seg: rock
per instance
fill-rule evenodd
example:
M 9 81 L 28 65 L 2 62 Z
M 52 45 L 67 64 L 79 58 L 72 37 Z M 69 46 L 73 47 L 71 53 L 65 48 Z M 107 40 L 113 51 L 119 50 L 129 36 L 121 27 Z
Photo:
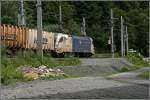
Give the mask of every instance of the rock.
M 39 78 L 42 77 L 52 76 L 53 77 L 57 76 L 61 76 L 65 74 L 62 70 L 58 69 L 46 68 L 48 67 L 43 65 L 41 66 L 40 66 L 37 68 L 30 67 L 26 66 L 25 67 L 21 66 L 21 67 L 16 70 L 18 70 L 22 71 L 24 75 L 24 77 L 28 79 L 29 80 L 34 80 Z
M 43 65 L 41 66 L 38 67 L 42 69 L 48 68 L 46 66 Z
M 49 71 L 55 71 L 53 69 L 49 68 Z
M 56 70 L 59 72 L 61 72 L 61 70 L 59 69 Z

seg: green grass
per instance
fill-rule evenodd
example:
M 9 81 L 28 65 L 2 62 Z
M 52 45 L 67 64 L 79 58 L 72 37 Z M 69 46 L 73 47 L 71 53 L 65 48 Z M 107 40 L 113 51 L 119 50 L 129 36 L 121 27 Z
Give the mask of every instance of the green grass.
M 130 62 L 131 62 L 137 66 L 147 66 L 148 64 L 143 60 L 143 56 L 141 54 L 140 56 L 136 53 L 129 53 L 127 57 Z
M 15 70 L 17 69 L 15 68 L 14 67 L 10 65 L 11 66 L 4 67 L 4 65 L 1 69 L 1 83 L 5 85 L 7 85 L 11 83 L 12 84 L 13 84 L 18 81 L 23 81 L 24 79 L 23 78 L 23 74 L 20 72 Z
M 112 56 L 112 54 L 110 53 L 97 53 L 90 58 L 111 58 Z M 119 56 L 119 55 L 120 54 L 116 53 L 114 54 L 117 59 Z
M 148 66 L 148 62 L 147 64 L 143 59 L 143 56 L 141 54 L 140 56 L 136 53 L 129 53 L 127 57 L 128 60 L 133 64 L 135 65 L 129 69 L 131 70 L 135 70 L 143 67 L 147 67 Z
M 147 72 L 149 71 L 145 72 L 139 75 L 139 77 L 146 79 L 149 79 L 149 72 Z
M 134 65 L 131 67 L 122 68 L 120 71 L 121 72 L 125 72 L 139 69 L 143 67 L 148 67 L 148 63 L 147 63 L 143 60 L 143 56 L 141 54 L 140 56 L 136 53 L 129 53 L 127 57 L 128 61 Z
M 58 59 L 52 58 L 49 56 L 43 56 L 43 59 L 38 55 L 32 52 L 28 52 L 24 53 L 24 54 L 23 56 L 21 52 L 18 52 L 15 57 L 11 58 L 5 55 L 2 55 L 1 64 L 1 81 L 2 79 L 1 83 L 5 85 L 12 84 L 10 83 L 15 83 L 19 81 L 26 81 L 23 76 L 22 73 L 17 70 L 18 67 L 23 66 L 38 67 L 42 65 L 44 65 L 50 68 L 59 67 L 68 66 L 79 65 L 81 63 L 79 59 L 77 58 L 64 58 Z M 50 77 L 53 79 L 58 79 L 58 78 L 60 79 L 68 76 L 64 76 L 62 77 Z

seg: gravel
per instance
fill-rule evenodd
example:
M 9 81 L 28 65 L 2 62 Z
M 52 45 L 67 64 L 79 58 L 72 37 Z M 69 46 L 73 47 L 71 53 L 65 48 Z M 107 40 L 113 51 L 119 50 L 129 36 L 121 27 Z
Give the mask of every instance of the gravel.
M 101 59 L 97 58 L 90 58 L 86 59 L 82 58 L 84 59 L 80 59 L 82 63 L 82 65 L 92 65 L 93 67 L 93 65 L 108 66 L 124 67 L 126 67 L 132 66 L 134 65 L 130 63 L 126 60 L 128 59 L 122 58 L 105 58 Z
M 113 80 L 105 79 L 104 77 L 100 76 L 96 77 L 97 74 L 105 73 L 114 72 L 120 68 L 122 67 L 120 66 L 129 65 L 126 67 L 130 67 L 131 65 L 123 59 L 116 59 L 116 66 L 115 64 L 115 60 L 113 59 L 81 59 L 83 63 L 81 66 L 70 66 L 62 68 L 65 72 L 71 73 L 78 74 L 82 76 L 87 76 L 89 77 L 72 78 L 60 80 L 51 81 L 45 80 L 37 80 L 30 82 L 25 82 L 19 83 L 15 86 L 3 86 L 1 89 L 1 98 L 2 100 L 15 99 L 46 99 L 55 98 L 68 99 L 66 98 L 73 99 L 111 99 L 148 99 L 148 85 L 142 85 L 124 82 L 121 82 Z
M 61 70 L 63 70 L 66 74 L 70 74 L 74 76 L 78 76 L 82 77 L 89 76 L 102 76 L 106 74 L 111 74 L 117 72 L 119 69 L 114 66 L 106 67 L 108 66 L 93 66 L 87 65 L 83 65 L 81 66 L 69 66 L 61 68 Z
M 5 100 L 12 99 L 30 99 L 37 98 L 41 99 L 55 98 L 88 98 L 124 98 L 128 99 L 132 98 L 136 99 L 143 98 L 148 98 L 148 86 L 138 85 L 130 84 L 126 83 L 122 83 L 115 81 L 111 80 L 107 80 L 102 77 L 83 77 L 81 78 L 74 78 L 61 80 L 51 81 L 45 81 L 37 80 L 32 82 L 21 84 L 21 83 L 16 86 L 17 87 L 9 88 L 3 88 L 1 92 L 1 98 L 2 100 L 5 99 Z
M 132 64 L 128 62 L 125 58 L 106 58 L 104 59 L 79 59 L 82 61 L 82 65 L 80 66 L 69 66 L 61 68 L 65 73 L 70 74 L 71 74 L 84 77 L 87 76 L 100 76 L 102 75 L 115 73 L 121 70 L 122 68 L 127 67 L 131 67 L 132 65 Z

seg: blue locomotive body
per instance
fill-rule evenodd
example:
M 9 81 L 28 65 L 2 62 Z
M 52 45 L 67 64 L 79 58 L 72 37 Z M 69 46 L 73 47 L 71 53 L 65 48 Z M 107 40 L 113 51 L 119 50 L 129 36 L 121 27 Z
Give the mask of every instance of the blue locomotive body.
M 81 53 L 82 51 L 84 53 L 91 52 L 91 42 L 92 42 L 89 37 L 73 36 L 72 37 L 72 46 L 73 52 Z
M 84 57 L 88 57 L 94 54 L 94 49 L 93 42 L 92 38 L 85 36 L 72 36 L 72 52 L 75 53 L 76 56 Z

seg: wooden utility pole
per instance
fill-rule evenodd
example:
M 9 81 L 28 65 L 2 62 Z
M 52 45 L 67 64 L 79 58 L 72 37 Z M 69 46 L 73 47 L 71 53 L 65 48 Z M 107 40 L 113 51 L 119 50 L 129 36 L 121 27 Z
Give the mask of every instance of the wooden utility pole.
M 43 59 L 43 53 L 42 46 L 43 42 L 42 37 L 42 11 L 41 4 L 41 0 L 37 0 L 37 47 L 38 53 Z
M 124 33 L 123 20 L 123 19 L 121 15 L 121 55 L 123 58 L 124 54 Z
M 113 14 L 113 10 L 111 8 L 111 46 L 112 58 L 114 58 L 114 36 L 113 32 L 114 28 L 114 23 L 113 19 L 114 21 Z
M 126 25 L 126 52 L 128 56 L 129 45 L 128 44 L 128 27 Z

